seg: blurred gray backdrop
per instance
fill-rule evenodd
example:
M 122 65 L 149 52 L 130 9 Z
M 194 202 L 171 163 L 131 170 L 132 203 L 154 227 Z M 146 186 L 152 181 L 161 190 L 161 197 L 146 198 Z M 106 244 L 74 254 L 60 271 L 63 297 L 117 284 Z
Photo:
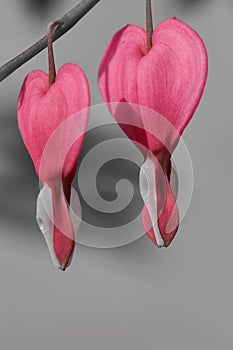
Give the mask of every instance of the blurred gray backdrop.
M 171 247 L 159 250 L 144 236 L 130 245 L 113 249 L 95 249 L 79 245 L 71 268 L 65 273 L 57 271 L 52 265 L 45 242 L 35 222 L 35 203 L 38 192 L 38 180 L 17 129 L 16 110 L 18 93 L 25 75 L 33 69 L 47 70 L 47 58 L 45 50 L 0 84 L 0 195 L 0 348 L 6 350 L 76 349 L 85 350 L 220 350 L 231 350 L 233 346 L 232 324 L 233 320 L 233 259 L 232 200 L 233 196 L 232 135 L 233 124 L 232 113 L 233 79 L 233 1 L 229 0 L 152 0 L 156 23 L 166 18 L 176 16 L 197 30 L 206 44 L 209 56 L 209 74 L 207 86 L 201 103 L 184 136 L 194 165 L 195 180 L 193 198 L 187 214 Z M 57 67 L 66 62 L 76 62 L 83 68 L 89 78 L 92 94 L 92 104 L 102 103 L 97 86 L 97 75 L 98 65 L 107 44 L 113 33 L 129 22 L 144 26 L 144 0 L 102 0 L 83 20 L 55 44 L 55 51 Z M 48 23 L 62 15 L 76 4 L 75 0 L 58 1 L 40 0 L 0 0 L 0 39 L 1 47 L 0 64 L 4 63 L 27 47 L 44 34 Z M 128 171 L 118 165 L 117 179 L 130 175 L 136 185 L 138 169 L 127 164 Z M 141 207 L 141 201 L 136 191 L 136 203 L 132 209 L 136 214 Z M 82 151 L 85 155 L 92 138 L 99 137 L 91 134 Z M 111 178 L 111 166 L 103 176 Z

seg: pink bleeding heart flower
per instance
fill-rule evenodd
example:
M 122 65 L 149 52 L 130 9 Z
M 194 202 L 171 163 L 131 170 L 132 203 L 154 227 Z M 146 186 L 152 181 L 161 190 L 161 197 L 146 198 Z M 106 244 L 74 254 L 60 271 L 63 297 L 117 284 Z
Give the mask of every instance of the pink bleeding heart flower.
M 110 109 L 116 120 L 121 120 L 120 125 L 125 132 L 132 140 L 140 143 L 149 149 L 155 157 L 149 157 L 149 151 L 145 158 L 145 162 L 142 170 L 154 177 L 153 184 L 156 196 L 148 206 L 148 197 L 152 198 L 154 193 L 142 194 L 145 203 L 142 215 L 144 229 L 151 240 L 160 247 L 169 245 L 177 232 L 179 224 L 179 215 L 175 196 L 170 185 L 171 165 L 171 155 L 179 139 L 176 135 L 180 136 L 194 114 L 203 93 L 207 77 L 208 61 L 206 48 L 200 36 L 189 26 L 175 17 L 162 22 L 151 32 L 152 23 L 151 8 L 147 9 L 147 31 L 137 25 L 127 25 L 115 34 L 108 45 L 100 64 L 98 80 L 100 90 L 105 102 L 110 104 Z M 122 117 L 117 108 L 110 102 L 123 102 L 147 107 L 163 117 L 166 121 L 170 123 L 175 131 L 173 136 L 166 127 L 158 125 L 157 135 L 167 133 L 166 144 L 162 144 L 159 139 L 147 131 L 155 128 L 156 121 L 152 118 L 148 118 L 148 113 L 131 111 L 125 117 L 125 123 L 122 123 Z M 158 225 L 157 231 L 152 222 L 152 205 L 156 213 Z M 161 178 L 165 185 L 161 186 Z
M 29 73 L 25 79 L 20 92 L 18 102 L 18 123 L 21 134 L 26 147 L 33 161 L 37 173 L 43 183 L 50 189 L 52 198 L 53 221 L 52 238 L 50 249 L 54 258 L 57 262 L 57 266 L 64 270 L 70 263 L 74 249 L 74 230 L 69 211 L 69 207 L 71 194 L 71 184 L 75 174 L 76 170 L 77 159 L 81 149 L 88 121 L 89 114 L 88 109 L 90 105 L 90 96 L 88 82 L 84 73 L 78 65 L 71 63 L 64 64 L 59 70 L 56 76 L 52 45 L 52 41 L 53 31 L 60 22 L 54 22 L 50 28 L 48 44 L 49 54 L 49 75 L 40 70 L 35 70 Z M 69 137 L 69 129 L 65 130 L 59 140 L 53 145 L 47 167 L 40 169 L 42 156 L 47 143 L 51 136 L 61 123 L 68 119 L 69 117 L 83 109 L 87 109 L 81 114 L 82 118 L 74 127 L 79 128 L 81 137 L 74 144 L 68 153 L 62 168 L 59 164 L 59 155 L 62 151 L 61 149 L 64 143 Z

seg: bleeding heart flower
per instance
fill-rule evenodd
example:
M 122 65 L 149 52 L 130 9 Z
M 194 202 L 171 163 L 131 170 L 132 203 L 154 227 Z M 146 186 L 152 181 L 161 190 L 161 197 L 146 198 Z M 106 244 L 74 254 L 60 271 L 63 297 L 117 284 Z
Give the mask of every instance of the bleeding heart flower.
M 147 131 L 154 128 L 155 119 L 148 117 L 148 113 L 142 112 L 139 107 L 137 111 L 133 108 L 126 116 L 123 124 L 121 114 L 114 103 L 110 109 L 116 120 L 121 120 L 120 125 L 125 132 L 132 140 L 140 143 L 152 152 L 153 158 L 148 151 L 145 155 L 145 162 L 141 170 L 140 179 L 140 187 L 142 196 L 145 203 L 142 214 L 143 226 L 150 239 L 159 246 L 168 246 L 176 234 L 179 224 L 179 215 L 175 197 L 170 185 L 171 163 L 171 155 L 182 133 L 192 117 L 200 101 L 207 78 L 208 60 L 205 46 L 199 35 L 189 26 L 176 18 L 167 19 L 162 22 L 152 31 L 151 3 L 147 0 L 147 31 L 137 25 L 128 25 L 116 33 L 111 40 L 107 48 L 100 64 L 98 81 L 101 93 L 106 103 L 117 102 L 122 102 L 148 107 L 165 118 L 173 127 L 176 133 L 172 133 L 170 128 L 157 124 L 157 135 L 165 134 L 166 143 L 161 143 L 159 139 Z M 144 174 L 149 184 L 145 193 L 145 188 Z M 161 178 L 165 185 L 161 187 Z
M 44 192 L 49 190 L 51 195 L 53 218 L 53 224 L 51 230 L 47 227 L 45 230 L 47 235 L 52 233 L 52 238 L 48 239 L 45 237 L 54 261 L 63 271 L 69 265 L 74 249 L 74 229 L 70 215 L 69 208 L 71 193 L 71 184 L 75 174 L 76 170 L 77 159 L 81 149 L 88 121 L 89 114 L 88 109 L 90 105 L 90 96 L 87 78 L 81 68 L 75 64 L 71 63 L 67 63 L 60 68 L 56 77 L 52 45 L 52 41 L 53 31 L 60 22 L 54 22 L 50 28 L 48 45 L 49 53 L 49 75 L 42 71 L 36 70 L 29 73 L 25 79 L 19 95 L 18 106 L 18 122 L 20 131 L 24 142 L 33 161 L 37 173 L 44 185 Z M 66 157 L 63 167 L 59 165 L 59 155 L 61 154 L 64 143 L 70 137 L 69 133 L 69 129 L 65 129 L 60 139 L 53 145 L 48 162 L 48 166 L 40 169 L 42 156 L 46 145 L 51 136 L 61 123 L 68 119 L 69 117 L 83 109 L 87 109 L 81 114 L 82 119 L 75 127 L 80 129 L 80 135 L 82 135 L 73 145 Z

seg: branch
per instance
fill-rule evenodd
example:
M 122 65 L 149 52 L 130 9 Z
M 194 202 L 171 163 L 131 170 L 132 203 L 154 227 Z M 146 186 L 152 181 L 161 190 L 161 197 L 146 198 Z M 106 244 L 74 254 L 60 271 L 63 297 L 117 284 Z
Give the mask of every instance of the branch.
M 62 36 L 68 31 L 83 17 L 101 0 L 82 0 L 71 10 L 58 20 L 63 23 L 54 31 L 53 41 L 55 41 Z M 47 47 L 48 43 L 48 38 L 46 34 L 44 37 L 43 37 L 30 47 L 5 64 L 0 68 L 0 82 L 2 81 L 11 74 L 18 68 L 35 56 L 40 52 Z

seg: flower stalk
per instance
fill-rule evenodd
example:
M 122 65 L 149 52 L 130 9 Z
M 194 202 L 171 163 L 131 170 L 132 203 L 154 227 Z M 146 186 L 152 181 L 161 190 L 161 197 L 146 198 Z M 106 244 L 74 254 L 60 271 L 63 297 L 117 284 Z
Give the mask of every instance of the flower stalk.
M 54 21 L 49 25 L 48 36 L 48 58 L 49 76 L 49 87 L 55 82 L 56 76 L 56 70 L 54 57 L 53 46 L 53 37 L 54 31 L 56 28 L 58 26 L 62 24 L 62 21 Z
M 147 39 L 147 52 L 149 52 L 152 47 L 152 43 L 153 27 L 152 7 L 151 1 L 152 0 L 146 0 L 146 21 Z

